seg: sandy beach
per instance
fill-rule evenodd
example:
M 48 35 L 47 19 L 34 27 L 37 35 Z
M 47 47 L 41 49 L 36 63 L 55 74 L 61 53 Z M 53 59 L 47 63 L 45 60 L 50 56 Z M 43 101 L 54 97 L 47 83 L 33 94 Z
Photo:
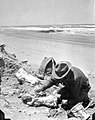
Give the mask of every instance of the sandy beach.
M 42 33 L 38 32 L 26 31 L 21 30 L 23 31 L 12 31 L 2 32 L 4 33 L 0 35 L 0 44 L 5 43 L 6 45 L 6 49 L 10 52 L 12 52 L 16 54 L 18 59 L 26 59 L 31 63 L 40 64 L 41 60 L 46 56 L 50 56 L 54 57 L 57 62 L 63 60 L 63 61 L 66 60 L 70 61 L 72 64 L 82 68 L 83 70 L 90 71 L 94 71 L 95 59 L 95 53 L 94 55 L 95 49 L 95 36 L 91 36 L 75 35 L 54 34 Z
M 88 120 L 92 120 L 93 117 L 95 117 L 95 0 L 60 0 L 0 0 L 0 62 L 0 112 L 3 111 L 5 114 L 5 120 L 67 120 L 81 120 L 83 119 Z M 71 72 L 66 72 L 67 78 L 66 76 L 67 81 L 59 81 L 63 84 L 61 85 L 58 80 L 59 86 L 56 84 L 52 85 L 52 78 L 54 76 L 47 76 L 47 75 L 43 78 L 38 77 L 36 73 L 40 73 L 39 66 L 40 68 L 41 63 L 45 57 L 51 57 L 55 60 L 56 64 L 62 61 L 66 61 L 70 62 L 72 66 L 79 68 L 85 75 L 88 78 L 91 88 L 88 93 L 88 96 L 90 100 L 89 105 L 88 103 L 88 100 L 84 91 L 85 84 L 83 79 L 83 85 L 81 88 L 82 80 L 75 82 L 71 84 L 73 76 Z M 81 106 L 74 106 L 75 111 L 72 114 L 73 108 L 71 108 L 71 111 L 65 110 L 64 107 L 68 106 L 69 100 L 62 99 L 61 103 L 61 96 L 55 92 L 60 93 L 56 90 L 66 86 L 70 86 L 69 90 L 70 92 L 71 104 L 73 101 L 77 102 L 75 96 L 80 99 L 78 105 L 83 105 Z M 48 83 L 47 79 L 51 79 L 51 87 L 43 91 L 43 90 L 40 93 L 35 90 L 44 84 L 45 86 L 43 89 L 46 87 L 46 83 Z M 78 95 L 77 92 L 82 88 L 83 92 Z M 83 104 L 88 104 L 86 109 Z M 77 72 L 75 72 L 75 78 L 77 78 Z M 69 74 L 71 79 L 69 83 L 68 82 L 69 78 Z M 63 90 L 62 97 L 65 97 Z M 68 115 L 70 111 L 72 115 Z M 80 75 L 79 73 L 79 78 L 82 79 Z M 75 90 L 72 89 L 75 85 Z M 75 95 L 72 94 L 74 90 Z M 0 120 L 2 119 L 0 113 Z M 69 93 L 68 92 L 66 95 L 67 97 Z M 76 84 L 80 82 L 80 85 Z M 79 89 L 76 89 L 78 85 Z M 58 75 L 61 76 L 61 73 Z M 83 102 L 80 101 L 82 99 Z M 84 107 L 83 109 L 80 107 Z
M 63 61 L 70 61 L 72 64 L 73 65 L 78 67 L 84 71 L 86 75 L 91 74 L 89 73 L 94 74 L 95 72 L 95 51 L 95 36 L 74 35 L 62 34 L 52 34 L 37 32 L 21 30 L 6 30 L 0 33 L 3 33 L 1 34 L 0 35 L 0 44 L 4 43 L 5 45 L 6 43 L 6 50 L 11 53 L 15 53 L 18 59 L 21 60 L 29 60 L 27 61 L 31 64 L 36 64 L 39 66 L 41 62 L 45 56 L 54 58 L 56 62 Z
M 63 61 L 70 61 L 72 65 L 78 67 L 83 70 L 83 71 L 89 78 L 93 92 L 89 93 L 91 97 L 95 96 L 94 94 L 95 86 L 95 53 L 95 40 L 94 36 L 77 35 L 59 34 L 53 34 L 38 32 L 29 31 L 17 30 L 3 30 L 5 31 L 0 31 L 0 44 L 5 44 L 6 46 L 5 48 L 8 53 L 15 53 L 16 56 L 19 61 L 28 60 L 28 63 L 37 67 L 41 64 L 42 61 L 45 56 L 54 58 L 56 62 Z M 12 75 L 6 74 L 2 79 L 2 93 L 0 97 L 0 109 L 4 111 L 7 118 L 11 118 L 11 120 L 34 120 L 38 119 L 39 120 L 59 120 L 64 119 L 64 115 L 62 115 L 58 118 L 48 118 L 47 115 L 49 109 L 46 107 L 30 107 L 23 103 L 21 99 L 22 98 L 17 97 L 21 94 L 26 94 L 21 92 L 24 90 L 27 93 L 32 94 L 33 91 L 31 86 L 29 83 L 25 83 L 22 85 L 19 84 L 17 78 Z M 92 113 L 95 111 L 93 107 L 92 112 Z M 65 116 L 67 116 L 66 113 Z M 89 113 L 89 108 L 88 111 Z

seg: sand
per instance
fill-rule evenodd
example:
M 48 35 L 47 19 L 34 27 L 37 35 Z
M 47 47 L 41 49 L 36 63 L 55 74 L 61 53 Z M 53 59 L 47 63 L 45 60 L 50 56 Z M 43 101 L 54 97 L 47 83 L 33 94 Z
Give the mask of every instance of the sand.
M 71 65 L 78 67 L 83 70 L 84 73 L 88 76 L 90 73 L 93 74 L 95 73 L 95 52 L 95 36 L 76 35 L 60 34 L 51 34 L 38 32 L 34 32 L 21 30 L 6 30 L 0 33 L 2 33 L 0 36 L 0 44 L 3 43 L 7 44 L 6 45 L 6 50 L 10 52 L 11 53 L 15 53 L 18 59 L 21 60 L 29 60 L 27 61 L 31 64 L 36 64 L 40 65 L 41 62 L 45 56 L 54 58 L 56 62 L 63 61 L 69 61 L 73 64 Z M 92 81 L 91 81 L 92 83 L 94 82 Z
M 95 89 L 94 87 L 95 85 L 95 60 L 95 40 L 94 36 L 73 35 L 59 34 L 51 34 L 35 32 L 25 31 L 12 31 L 8 30 L 6 31 L 1 31 L 0 38 L 0 44 L 4 43 L 5 45 L 6 43 L 6 48 L 7 52 L 11 53 L 15 53 L 16 57 L 21 61 L 24 60 L 28 60 L 29 64 L 39 66 L 41 62 L 45 56 L 54 58 L 56 62 L 63 61 L 70 61 L 72 65 L 80 68 L 90 79 L 89 78 L 91 85 L 92 89 Z M 0 105 L 2 109 L 6 114 L 6 116 L 12 119 L 13 120 L 37 120 L 35 119 L 42 120 L 57 120 L 54 118 L 47 118 L 46 116 L 48 109 L 46 108 L 33 108 L 29 107 L 26 105 L 22 104 L 21 100 L 16 97 L 18 96 L 14 95 L 9 96 L 11 97 L 7 96 L 7 99 L 10 103 L 10 105 L 9 105 L 0 99 L 1 103 Z M 12 92 L 13 90 L 11 86 L 18 84 L 18 81 L 14 78 L 9 78 L 9 80 L 6 79 L 6 77 L 4 77 L 2 85 L 5 93 L 6 93 L 6 91 L 10 93 L 10 91 Z M 26 89 L 28 90 L 29 89 L 26 85 Z

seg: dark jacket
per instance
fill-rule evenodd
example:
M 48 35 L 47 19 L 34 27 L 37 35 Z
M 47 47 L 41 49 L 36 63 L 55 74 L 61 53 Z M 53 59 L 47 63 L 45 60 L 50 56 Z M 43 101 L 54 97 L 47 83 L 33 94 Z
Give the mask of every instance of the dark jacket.
M 79 95 L 81 91 L 85 91 L 88 92 L 90 88 L 89 82 L 88 79 L 81 70 L 75 67 L 72 67 L 68 74 L 67 75 L 67 76 L 59 80 L 56 79 L 51 76 L 51 78 L 45 82 L 42 86 L 38 91 L 43 91 L 47 89 L 48 88 L 49 88 L 54 85 L 58 85 L 60 83 L 65 86 L 66 90 L 67 88 L 69 92 L 70 90 L 70 94 L 74 97 L 72 98 L 77 98 Z

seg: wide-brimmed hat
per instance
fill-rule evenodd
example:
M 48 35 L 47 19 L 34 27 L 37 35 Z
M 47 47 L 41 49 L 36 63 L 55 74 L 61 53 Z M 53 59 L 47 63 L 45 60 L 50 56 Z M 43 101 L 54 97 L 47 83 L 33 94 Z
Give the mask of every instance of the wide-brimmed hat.
M 65 77 L 69 72 L 72 66 L 70 62 L 66 61 L 62 61 L 60 62 L 55 66 L 53 67 L 52 76 L 53 78 L 57 79 L 61 79 Z
M 6 45 L 2 43 L 1 45 L 0 43 L 0 47 L 5 47 Z
M 42 62 L 39 69 L 41 71 L 46 72 L 47 67 L 48 68 L 52 68 L 53 64 L 55 65 L 56 64 L 55 60 L 51 57 L 45 57 Z

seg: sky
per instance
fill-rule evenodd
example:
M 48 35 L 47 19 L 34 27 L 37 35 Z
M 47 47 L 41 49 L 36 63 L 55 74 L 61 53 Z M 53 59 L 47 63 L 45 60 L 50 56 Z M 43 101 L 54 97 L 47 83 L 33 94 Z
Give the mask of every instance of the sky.
M 95 24 L 95 0 L 0 0 L 0 26 L 15 25 L 41 25 L 58 24 Z

